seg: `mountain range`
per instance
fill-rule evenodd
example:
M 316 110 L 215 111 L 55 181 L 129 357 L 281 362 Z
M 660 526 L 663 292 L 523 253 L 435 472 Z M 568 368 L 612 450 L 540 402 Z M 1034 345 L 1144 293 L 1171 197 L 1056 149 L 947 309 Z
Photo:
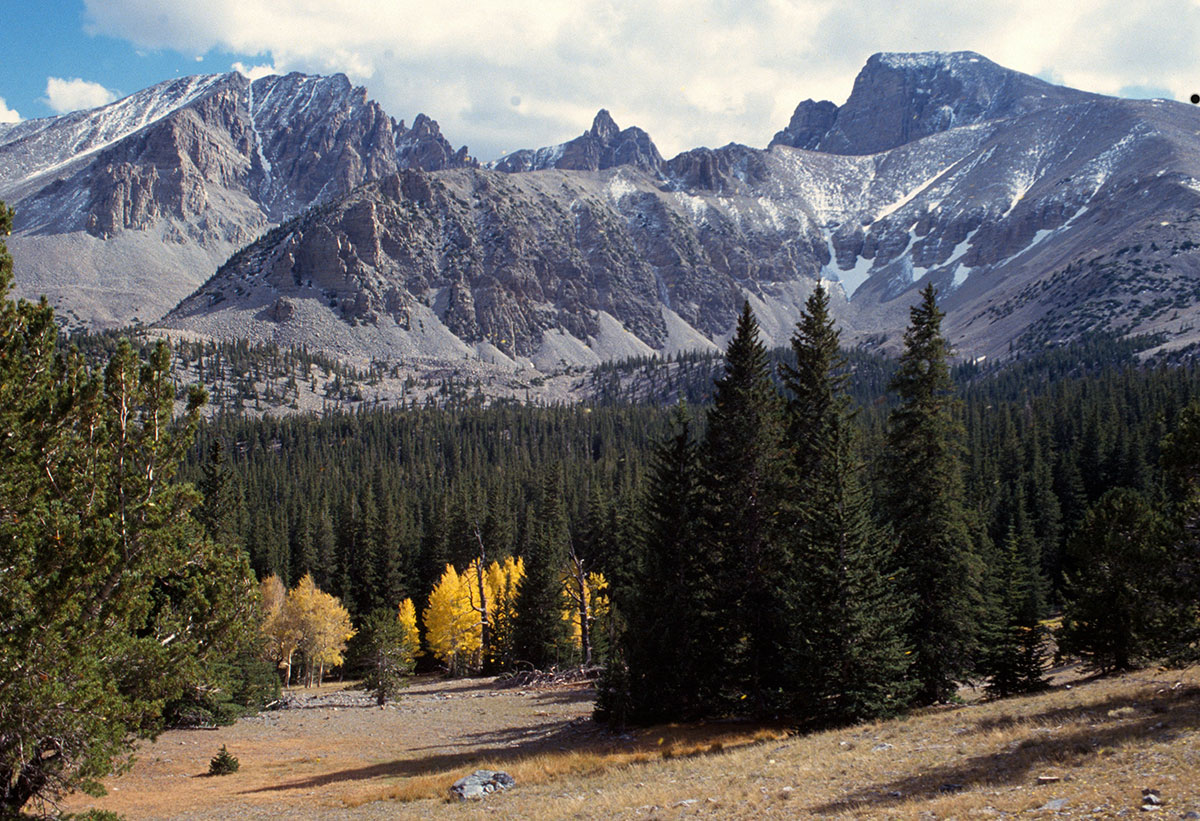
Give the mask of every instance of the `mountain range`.
M 548 370 L 634 355 L 721 346 L 744 300 L 750 300 L 771 343 L 785 343 L 805 299 L 819 280 L 828 284 L 847 341 L 895 347 L 918 288 L 931 281 L 938 287 L 952 343 L 963 356 L 996 356 L 1070 340 L 1090 331 L 1162 334 L 1162 344 L 1178 348 L 1200 340 L 1195 318 L 1200 295 L 1200 110 L 1173 101 L 1117 99 L 1053 85 L 969 53 L 874 54 L 861 70 L 844 105 L 806 99 L 764 149 L 734 144 L 662 157 L 647 131 L 619 125 L 603 110 L 584 134 L 558 146 L 521 150 L 483 166 L 443 137 L 434 121 L 421 114 L 408 129 L 341 76 L 247 78 L 232 74 L 172 80 L 96 110 L 0 127 L 0 196 L 18 209 L 13 248 L 20 294 L 47 294 L 70 325 L 94 327 L 134 322 L 217 337 L 278 341 L 356 358 L 489 362 Z

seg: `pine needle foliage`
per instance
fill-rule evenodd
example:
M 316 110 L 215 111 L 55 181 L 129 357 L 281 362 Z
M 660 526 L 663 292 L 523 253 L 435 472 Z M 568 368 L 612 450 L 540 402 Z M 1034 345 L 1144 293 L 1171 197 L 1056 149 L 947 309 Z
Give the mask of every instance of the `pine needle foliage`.
M 777 533 L 783 461 L 781 448 L 782 402 L 773 384 L 767 353 L 759 337 L 759 327 L 747 301 L 727 349 L 724 375 L 714 385 L 714 400 L 701 453 L 705 538 L 715 567 L 714 580 L 716 624 L 711 638 L 723 661 L 723 681 L 726 699 L 752 714 L 769 715 L 780 709 L 783 669 L 782 660 L 789 638 L 785 615 L 784 572 L 787 563 Z
M 957 682 L 964 680 L 971 669 L 978 629 L 980 568 L 974 549 L 964 503 L 960 461 L 964 431 L 958 416 L 958 402 L 947 364 L 951 348 L 940 330 L 944 313 L 938 308 L 932 283 L 920 292 L 921 302 L 911 308 L 899 368 L 890 385 L 900 402 L 888 417 L 882 483 L 884 517 L 897 536 L 899 563 L 903 569 L 903 584 L 913 603 L 906 639 L 913 651 L 913 670 L 919 686 L 915 698 L 922 705 L 953 699 Z
M 166 344 L 157 344 L 143 361 L 126 342 L 117 346 L 102 374 L 93 371 L 76 352 L 59 349 L 53 312 L 44 299 L 36 304 L 6 298 L 12 282 L 10 258 L 0 241 L 0 462 L 0 662 L 0 816 L 49 813 L 57 797 L 74 790 L 99 790 L 99 780 L 127 761 L 135 741 L 160 731 L 164 704 L 210 685 L 216 659 L 232 658 L 248 633 L 255 594 L 241 551 L 212 541 L 191 513 L 200 500 L 193 488 L 173 482 L 177 464 L 192 440 L 204 392 L 191 390 L 183 417 L 174 418 L 175 391 Z M 0 237 L 11 230 L 11 212 L 0 204 Z
M 807 302 L 792 339 L 796 365 L 781 368 L 787 395 L 788 494 L 784 514 L 793 520 L 788 614 L 794 635 L 788 660 L 790 711 L 807 725 L 829 725 L 892 715 L 906 707 L 911 691 L 907 650 L 901 631 L 909 610 L 897 586 L 892 541 L 872 522 L 870 498 L 862 482 L 863 467 L 857 452 L 853 415 L 845 389 L 845 365 L 825 290 L 819 285 Z
M 641 723 L 702 716 L 710 709 L 717 684 L 713 673 L 724 668 L 713 638 L 719 631 L 711 557 L 704 548 L 700 524 L 701 489 L 697 447 L 692 434 L 692 416 L 682 403 L 673 410 L 673 435 L 657 447 L 644 506 L 645 522 L 630 569 L 634 577 L 630 589 L 618 592 L 618 607 L 626 616 L 619 657 L 611 667 L 619 673 L 608 685 L 628 689 L 628 718 Z M 608 700 L 620 704 L 616 691 Z M 625 710 L 618 715 L 622 723 L 626 717 Z
M 210 760 L 209 771 L 209 775 L 217 776 L 231 774 L 237 772 L 240 766 L 239 760 L 228 751 L 226 745 L 222 745 L 217 754 Z
M 1080 655 L 1090 667 L 1102 673 L 1130 670 L 1163 652 L 1168 638 L 1175 631 L 1176 619 L 1166 596 L 1170 534 L 1161 515 L 1141 493 L 1120 487 L 1107 493 L 1087 514 L 1082 525 L 1068 545 L 1068 567 L 1060 645 L 1063 652 Z

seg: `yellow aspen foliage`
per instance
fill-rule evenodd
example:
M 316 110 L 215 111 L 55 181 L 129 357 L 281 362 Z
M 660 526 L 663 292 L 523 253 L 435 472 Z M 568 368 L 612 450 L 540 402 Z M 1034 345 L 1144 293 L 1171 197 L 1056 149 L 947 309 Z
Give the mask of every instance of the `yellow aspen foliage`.
M 459 575 L 449 563 L 443 575 L 430 594 L 427 607 L 423 613 L 426 630 L 426 646 L 431 653 L 445 664 L 453 674 L 465 673 L 473 656 L 480 650 L 481 636 L 479 616 L 472 606 L 471 580 L 469 574 Z
M 509 556 L 503 562 L 493 561 L 487 568 L 485 582 L 489 604 L 489 616 L 491 628 L 491 647 L 486 650 L 490 655 L 493 665 L 504 666 L 510 661 L 512 638 L 512 627 L 516 616 L 519 584 L 525 572 L 523 559 Z
M 354 635 L 349 614 L 337 598 L 320 590 L 316 585 L 310 574 L 306 574 L 288 595 L 288 601 L 284 608 L 293 607 L 301 626 L 302 637 L 301 644 L 307 663 L 307 682 L 311 684 L 316 671 L 318 687 L 325 669 L 341 664 L 348 640 Z
M 564 599 L 566 606 L 563 612 L 563 622 L 570 622 L 570 636 L 576 647 L 581 646 L 583 631 L 581 624 L 585 612 L 589 622 L 602 622 L 608 615 L 608 581 L 602 573 L 590 573 L 583 577 L 583 594 L 587 599 L 587 609 L 581 606 L 578 597 L 578 581 L 574 575 L 566 575 L 563 580 L 563 587 L 566 594 Z
M 402 660 L 404 664 L 411 665 L 414 660 L 420 646 L 415 607 L 411 598 L 406 598 L 399 604 L 398 618 L 404 638 L 403 645 L 406 651 Z
M 293 657 L 300 646 L 303 636 L 303 625 L 283 583 L 276 575 L 270 575 L 260 583 L 260 604 L 263 620 L 260 628 L 266 639 L 265 648 L 266 657 L 284 671 L 285 686 L 290 683 Z

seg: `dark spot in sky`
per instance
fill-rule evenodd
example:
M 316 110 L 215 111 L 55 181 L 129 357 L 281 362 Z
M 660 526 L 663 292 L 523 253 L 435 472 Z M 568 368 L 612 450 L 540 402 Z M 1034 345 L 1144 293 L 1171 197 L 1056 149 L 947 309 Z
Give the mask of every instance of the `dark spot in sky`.
M 512 106 L 516 107 L 521 104 L 521 98 L 518 96 L 513 96 L 510 101 Z
M 1190 101 L 1194 104 L 1200 104 L 1200 94 L 1194 93 L 1190 97 Z

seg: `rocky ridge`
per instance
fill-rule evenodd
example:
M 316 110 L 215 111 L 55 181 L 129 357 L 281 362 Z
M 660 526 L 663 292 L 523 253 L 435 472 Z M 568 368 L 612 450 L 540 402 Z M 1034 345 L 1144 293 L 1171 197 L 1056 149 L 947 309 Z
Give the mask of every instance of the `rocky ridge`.
M 453 151 L 430 119 L 420 116 L 411 130 L 398 123 L 343 76 L 315 77 L 296 73 L 254 80 L 233 73 L 170 80 L 98 109 L 20 123 L 0 133 L 0 196 L 17 209 L 13 247 L 19 261 L 18 293 L 33 297 L 45 292 L 64 314 L 83 325 L 102 326 L 157 318 L 196 287 L 234 251 L 258 237 L 273 224 L 404 167 L 443 168 L 474 163 L 464 149 Z
M 752 302 L 770 342 L 785 344 L 806 297 L 819 280 L 834 290 L 834 310 L 849 340 L 895 346 L 916 290 L 931 281 L 939 288 L 953 342 L 964 356 L 990 356 L 1067 340 L 1089 330 L 1163 334 L 1170 347 L 1195 342 L 1200 249 L 1190 238 L 1200 220 L 1200 112 L 1180 103 L 1115 99 L 1051 85 L 965 51 L 951 54 L 875 55 L 867 61 L 844 105 L 806 100 L 767 150 L 738 145 L 693 149 L 665 161 L 645 130 L 619 127 L 604 110 L 582 136 L 561 145 L 517 152 L 483 168 L 443 138 L 434 122 L 420 115 L 407 130 L 342 78 L 196 78 L 113 104 L 111 121 L 138 110 L 149 124 L 135 128 L 82 117 L 0 131 L 0 179 L 20 168 L 19 209 L 24 216 L 14 249 L 45 236 L 76 241 L 71 258 L 109 263 L 122 246 L 149 293 L 146 258 L 201 249 L 210 261 L 259 234 L 161 322 L 168 329 L 297 345 L 363 360 L 486 361 L 504 368 L 551 370 L 623 357 L 722 346 L 744 299 Z M 63 164 L 45 163 L 31 146 L 55 127 L 72 139 Z M 72 294 L 113 289 L 112 282 L 72 282 Z M 129 237 L 148 239 L 156 256 L 135 256 Z
M 873 57 L 818 142 L 863 148 L 852 113 L 871 110 L 871 95 L 897 106 L 895 95 L 929 101 L 910 129 L 886 137 L 897 145 L 875 152 L 798 149 L 778 142 L 766 151 L 737 145 L 689 151 L 663 163 L 638 160 L 601 167 L 621 132 L 602 111 L 590 131 L 567 146 L 536 151 L 525 173 L 474 168 L 432 173 L 408 170 L 370 185 L 290 224 L 240 254 L 166 319 L 166 326 L 296 344 L 324 345 L 365 356 L 483 357 L 501 364 L 550 368 L 633 355 L 722 345 L 744 298 L 750 300 L 771 343 L 785 344 L 804 300 L 818 280 L 835 289 L 834 309 L 849 339 L 895 345 L 916 289 L 932 281 L 941 293 L 954 343 L 965 356 L 1003 355 L 1011 348 L 1061 342 L 1088 330 L 1165 333 L 1176 346 L 1195 340 L 1197 247 L 1187 238 L 1200 217 L 1200 115 L 1181 103 L 1113 99 L 1054 87 L 967 54 Z M 586 159 L 583 170 L 554 167 L 567 156 Z

